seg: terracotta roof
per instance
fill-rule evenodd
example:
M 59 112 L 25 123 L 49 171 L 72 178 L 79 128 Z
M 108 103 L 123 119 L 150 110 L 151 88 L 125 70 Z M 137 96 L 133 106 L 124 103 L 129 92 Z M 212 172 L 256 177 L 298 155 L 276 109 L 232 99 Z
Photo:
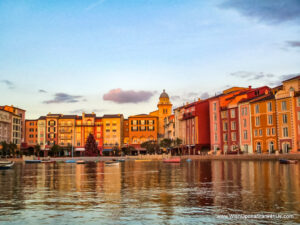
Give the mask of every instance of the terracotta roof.
M 263 98 L 253 99 L 254 100 L 250 102 L 253 103 L 263 101 L 274 99 L 275 99 L 275 96 L 273 94 L 269 94 L 266 96 L 261 97 Z
M 63 119 L 74 119 L 78 116 L 74 115 L 64 115 L 59 118 Z
M 96 117 L 96 114 L 86 114 L 83 116 L 88 117 Z
M 37 119 L 39 120 L 46 119 L 46 116 L 41 116 Z
M 122 114 L 107 114 L 103 115 L 103 118 L 120 118 L 124 115 Z
M 285 82 L 297 79 L 300 79 L 300 74 L 299 74 L 296 76 L 283 81 L 281 82 Z

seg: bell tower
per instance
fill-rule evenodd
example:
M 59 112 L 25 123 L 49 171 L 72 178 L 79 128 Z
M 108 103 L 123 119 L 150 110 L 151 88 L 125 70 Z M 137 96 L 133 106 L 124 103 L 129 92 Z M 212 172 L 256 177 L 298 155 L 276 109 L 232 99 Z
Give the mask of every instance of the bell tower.
M 158 138 L 162 138 L 163 137 L 165 132 L 164 129 L 164 119 L 172 114 L 172 105 L 169 98 L 168 94 L 167 94 L 164 89 L 159 98 L 159 103 L 157 104 L 158 110 Z

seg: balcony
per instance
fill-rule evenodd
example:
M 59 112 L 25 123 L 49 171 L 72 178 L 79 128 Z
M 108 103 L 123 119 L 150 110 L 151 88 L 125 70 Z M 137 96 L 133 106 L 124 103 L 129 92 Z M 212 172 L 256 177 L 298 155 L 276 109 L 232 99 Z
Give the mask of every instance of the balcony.
M 189 119 L 195 117 L 195 111 L 192 112 L 184 113 L 182 117 L 183 120 Z

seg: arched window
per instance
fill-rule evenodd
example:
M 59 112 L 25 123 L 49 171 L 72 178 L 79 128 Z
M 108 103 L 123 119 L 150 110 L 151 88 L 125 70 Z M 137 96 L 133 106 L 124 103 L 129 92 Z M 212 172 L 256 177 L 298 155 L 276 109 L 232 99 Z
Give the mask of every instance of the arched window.
M 274 143 L 275 142 L 271 141 L 269 143 L 269 153 L 272 153 L 274 150 Z

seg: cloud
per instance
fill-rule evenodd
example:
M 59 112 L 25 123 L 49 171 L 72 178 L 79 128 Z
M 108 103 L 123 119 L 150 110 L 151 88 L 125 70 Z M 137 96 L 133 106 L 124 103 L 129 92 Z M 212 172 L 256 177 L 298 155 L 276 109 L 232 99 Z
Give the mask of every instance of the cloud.
M 14 83 L 10 82 L 12 81 L 6 80 L 1 80 L 0 83 L 2 83 L 6 85 L 9 89 L 14 89 L 15 87 Z
M 210 97 L 211 96 L 207 93 L 209 92 L 205 92 L 200 95 L 200 99 L 206 99 Z
M 180 100 L 180 96 L 171 96 L 171 100 L 176 101 L 176 100 Z
M 41 89 L 37 92 L 42 93 L 46 93 L 48 92 L 42 89 Z
M 299 23 L 300 23 L 300 0 L 225 0 L 220 6 L 221 8 L 228 9 L 234 9 L 246 16 L 255 18 L 261 21 L 271 24 L 277 24 L 289 21 L 293 21 Z
M 70 111 L 69 112 L 73 114 L 82 114 L 83 112 L 88 113 L 93 113 L 91 112 L 98 113 L 102 113 L 108 110 L 102 109 L 92 109 L 92 110 L 81 108 L 82 109 L 77 109 Z
M 282 75 L 279 77 L 280 81 L 285 81 L 286 80 L 300 75 L 300 73 L 296 73 L 294 74 L 290 74 Z
M 234 72 L 229 75 L 236 77 L 237 78 L 243 79 L 247 79 L 249 81 L 257 80 L 262 79 L 269 79 L 274 77 L 276 75 L 272 74 L 269 74 L 261 72 L 258 73 L 245 71 L 236 71 L 238 72 Z
M 300 45 L 300 41 L 288 41 L 285 43 L 287 43 L 289 47 L 296 47 L 297 48 L 298 47 L 299 49 Z
M 54 95 L 54 99 L 45 101 L 43 102 L 44 104 L 61 103 L 75 103 L 80 101 L 83 96 L 70 95 L 65 93 L 57 93 Z
M 107 93 L 103 95 L 103 100 L 107 101 L 111 101 L 117 103 L 123 104 L 124 103 L 136 103 L 148 101 L 154 94 L 153 92 L 147 91 L 141 91 L 127 90 L 123 90 L 119 88 L 117 89 L 113 89 L 111 90 Z

